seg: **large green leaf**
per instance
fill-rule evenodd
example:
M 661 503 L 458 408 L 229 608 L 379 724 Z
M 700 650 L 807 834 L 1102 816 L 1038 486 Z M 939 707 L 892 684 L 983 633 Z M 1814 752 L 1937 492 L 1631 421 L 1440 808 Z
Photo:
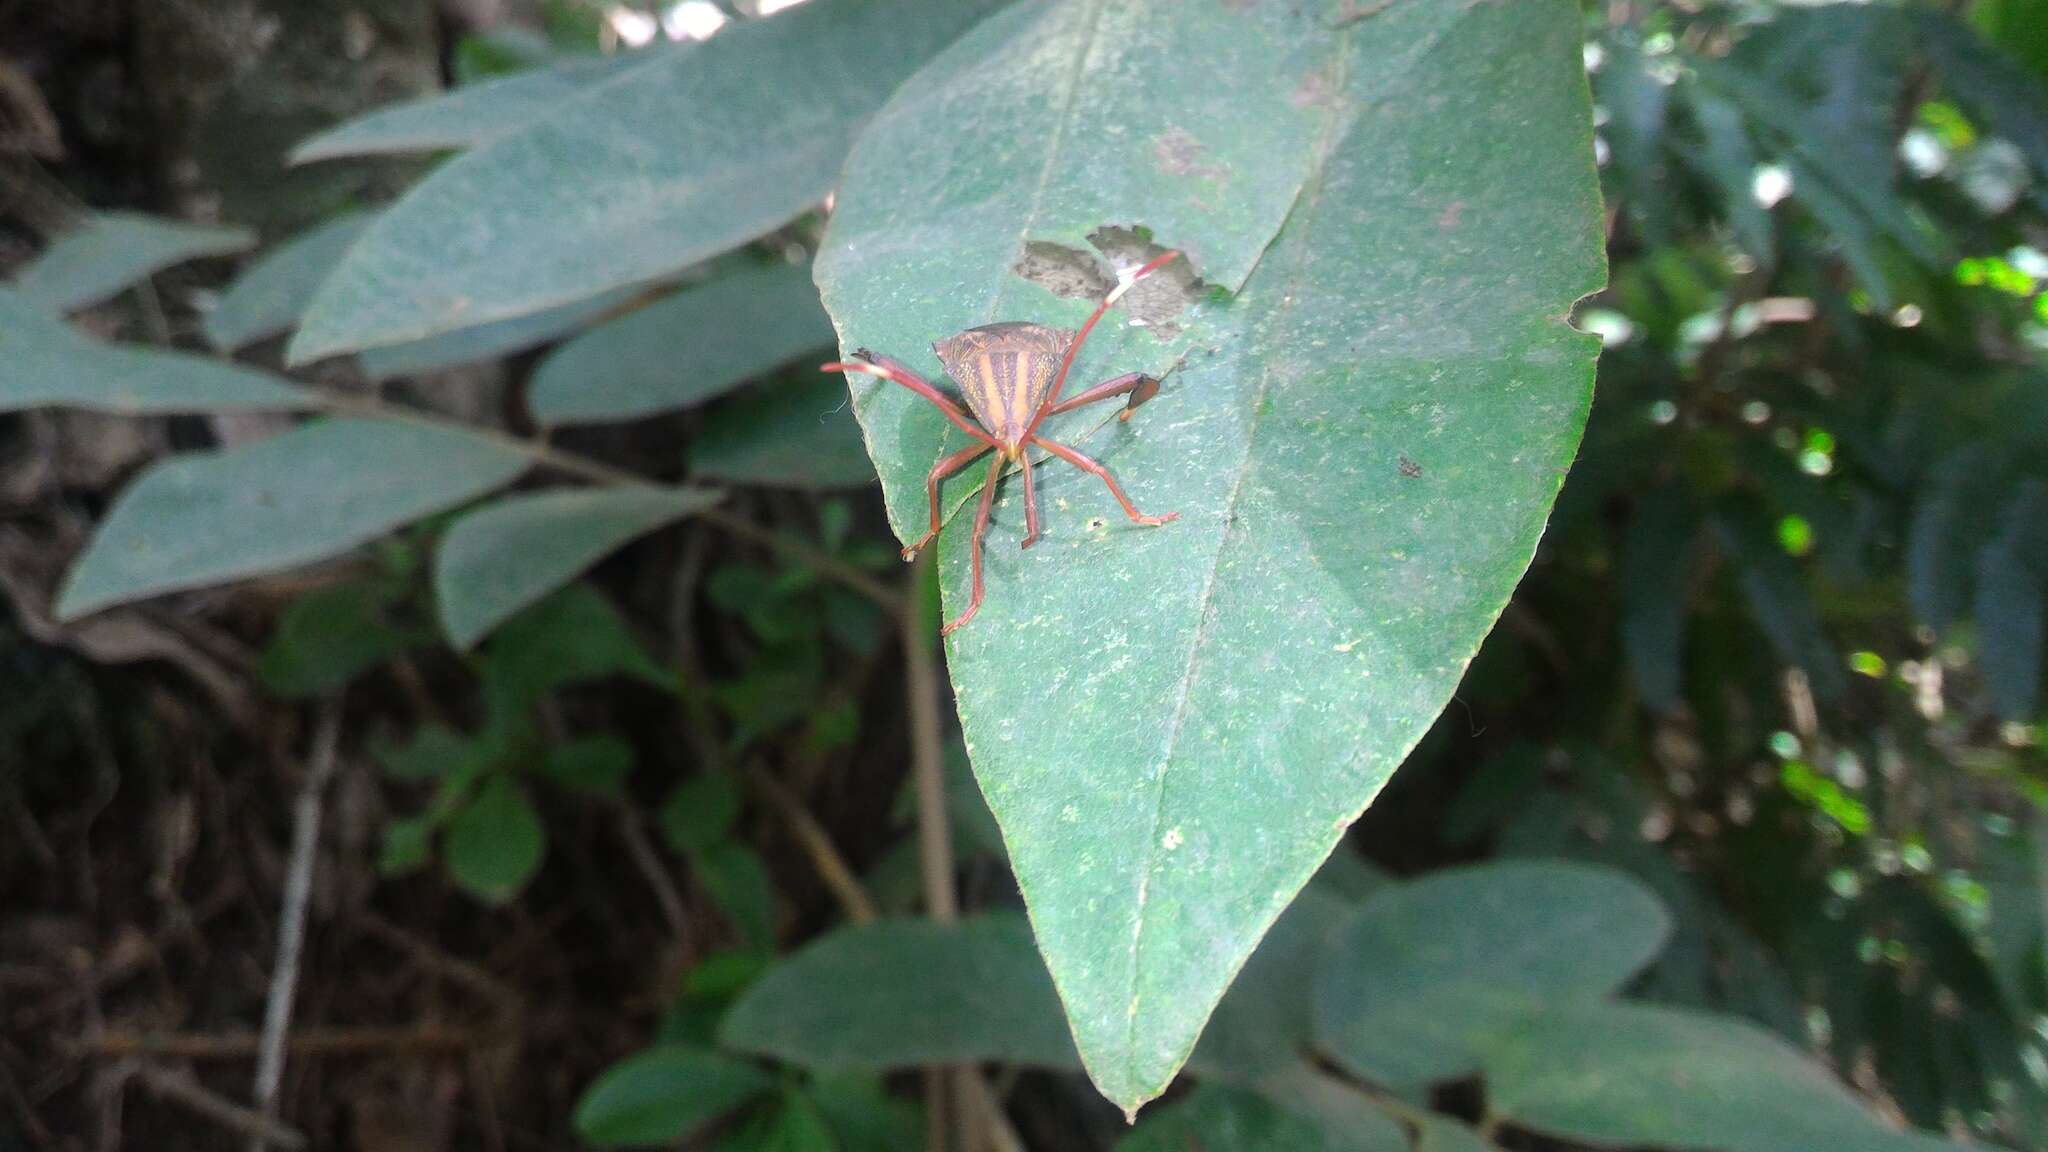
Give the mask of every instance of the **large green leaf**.
M 857 487 L 874 482 L 874 468 L 862 449 L 860 431 L 850 411 L 844 389 L 827 377 L 813 376 L 796 383 L 770 383 L 733 397 L 710 415 L 689 454 L 690 474 L 697 480 L 772 487 L 829 488 Z
M 246 229 L 210 227 L 133 213 L 113 212 L 93 215 L 78 227 L 58 237 L 49 248 L 15 277 L 11 286 L 40 305 L 61 312 L 74 311 L 105 300 L 160 270 L 195 259 L 236 254 L 253 246 L 256 237 Z
M 474 498 L 508 482 L 526 468 L 529 458 L 512 448 L 443 426 L 340 417 L 318 421 L 288 433 L 223 451 L 176 456 L 150 467 L 120 495 L 67 580 L 57 606 L 60 618 L 76 618 L 113 604 L 290 568 L 337 555 L 394 528 Z
M 1011 273 L 1027 241 L 1070 242 L 1104 224 L 1146 225 L 1214 284 L 1244 286 L 1172 318 L 1153 291 L 1143 332 L 1112 316 L 1077 367 L 1077 380 L 1185 363 L 1152 404 L 1090 445 L 1152 511 L 1179 511 L 1181 522 L 1145 531 L 1127 526 L 1097 480 L 1062 466 L 1039 470 L 1046 539 L 1020 556 L 1013 499 L 989 547 L 988 598 L 978 619 L 951 637 L 950 670 L 975 771 L 1003 828 L 1036 931 L 1092 1077 L 1110 1099 L 1132 1109 L 1168 1084 L 1240 963 L 1439 712 L 1528 562 L 1583 426 L 1597 341 L 1570 330 L 1565 313 L 1602 279 L 1600 218 L 1577 8 L 1558 0 L 1504 6 L 1409 0 L 1332 29 L 1326 13 L 1281 5 L 1073 3 L 1016 8 L 982 27 L 905 86 L 854 149 L 816 274 L 847 351 L 866 345 L 938 377 L 930 341 L 996 318 L 1075 324 L 1087 310 Z M 863 377 L 853 393 L 898 533 L 913 539 L 925 518 L 924 472 L 962 438 L 917 397 Z M 967 595 L 967 536 L 957 522 L 940 541 L 944 594 L 956 611 Z M 947 490 L 949 511 L 973 489 L 972 480 Z M 1079 413 L 1069 435 L 1107 421 Z
M 94 341 L 9 288 L 0 288 L 0 413 L 43 407 L 69 407 L 124 414 L 300 409 L 313 406 L 313 396 L 269 374 L 194 355 L 142 347 L 113 345 Z
M 698 47 L 659 53 L 576 95 L 524 130 L 499 138 L 444 165 L 378 219 L 318 293 L 289 352 L 294 362 L 406 341 L 565 305 L 618 287 L 654 281 L 786 223 L 825 198 L 844 158 L 851 136 L 910 70 L 993 7 L 993 0 L 960 0 L 935 7 L 919 0 L 815 0 L 771 19 L 741 22 Z
M 668 1045 L 647 1050 L 612 1066 L 588 1088 L 576 1106 L 573 1122 L 579 1137 L 600 1145 L 673 1144 L 722 1115 L 770 1091 L 775 1084 L 768 1075 L 750 1064 L 712 1052 L 678 1045 Z
M 647 486 L 549 492 L 502 498 L 459 519 L 441 539 L 437 552 L 435 587 L 444 629 L 455 647 L 467 648 L 511 615 L 572 580 L 597 561 L 640 536 L 717 502 L 717 492 Z
M 881 1070 L 968 1061 L 993 1061 L 1053 1067 L 1073 1067 L 1074 1049 L 1026 925 L 1017 917 L 990 915 L 948 926 L 925 920 L 895 920 L 841 929 L 805 947 L 770 970 L 735 1004 L 724 1021 L 721 1040 L 726 1046 L 815 1068 Z
M 648 59 L 631 53 L 611 57 L 575 59 L 557 65 L 490 80 L 381 108 L 323 131 L 295 146 L 289 158 L 293 165 L 341 157 L 427 152 L 470 148 L 517 131 L 552 112 L 602 80 Z M 681 49 L 663 47 L 655 52 L 675 52 Z
M 743 271 L 685 290 L 579 335 L 549 355 L 536 369 L 530 386 L 529 406 L 535 419 L 546 425 L 630 419 L 702 403 L 810 351 L 831 346 L 834 336 L 806 267 L 779 265 Z
M 368 213 L 347 213 L 306 230 L 257 260 L 238 276 L 203 322 L 208 341 L 216 348 L 231 351 L 293 329 L 317 288 L 372 218 Z
M 1605 996 L 1652 961 L 1671 930 L 1663 905 L 1645 886 L 1619 871 L 1554 861 L 1497 864 L 1442 872 L 1372 898 L 1333 939 L 1316 980 L 1314 1021 L 1317 1043 L 1351 1071 L 1379 1083 L 1408 1086 L 1456 1078 L 1478 1069 L 1484 1044 L 1543 1006 L 1565 999 Z
M 1932 1137 L 1890 1130 L 1827 1071 L 1777 1037 L 1743 1020 L 1688 1011 L 1619 1003 L 1559 1005 L 1498 1044 L 1485 1066 L 1491 1110 L 1516 1124 L 1572 1140 L 1606 1146 L 1652 1146 L 1720 1152 L 1809 1152 L 1814 1149 L 1869 1151 L 1955 1148 Z

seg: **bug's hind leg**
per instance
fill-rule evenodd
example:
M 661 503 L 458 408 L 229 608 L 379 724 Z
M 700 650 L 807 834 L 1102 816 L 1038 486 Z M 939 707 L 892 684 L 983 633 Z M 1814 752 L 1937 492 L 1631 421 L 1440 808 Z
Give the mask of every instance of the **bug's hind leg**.
M 992 462 L 980 498 L 970 540 L 971 590 L 970 601 L 966 609 L 957 617 L 943 626 L 941 636 L 948 635 L 964 625 L 977 613 L 984 597 L 983 564 L 984 542 L 989 527 L 995 493 L 1001 474 L 1003 459 L 999 454 Z
M 940 504 L 940 485 L 944 478 L 958 471 L 980 455 L 990 450 L 986 445 L 977 445 L 940 459 L 927 475 L 927 488 L 930 513 L 930 523 L 928 532 L 916 542 L 902 549 L 901 554 L 905 562 L 910 561 L 939 534 L 942 526 Z
M 1040 539 L 1039 516 L 1036 499 L 1033 466 L 1028 453 L 1019 453 L 1023 481 L 1026 522 L 1026 534 L 1019 547 L 1027 550 Z
M 1178 512 L 1161 515 L 1148 515 L 1140 512 L 1108 470 L 1101 464 L 1073 449 L 1040 436 L 1033 435 L 1030 441 L 1101 479 L 1127 515 L 1133 522 L 1149 526 L 1161 525 L 1178 519 Z

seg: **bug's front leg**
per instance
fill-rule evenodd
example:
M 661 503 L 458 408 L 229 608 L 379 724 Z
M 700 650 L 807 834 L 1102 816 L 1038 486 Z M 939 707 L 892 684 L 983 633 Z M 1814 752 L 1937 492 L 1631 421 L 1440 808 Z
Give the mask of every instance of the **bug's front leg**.
M 1140 372 L 1132 372 L 1097 385 L 1046 410 L 1045 416 L 1051 416 L 1127 393 L 1131 396 L 1119 418 L 1127 421 L 1135 409 L 1154 397 L 1159 392 L 1160 380 Z
M 941 636 L 948 635 L 964 625 L 977 613 L 984 597 L 983 564 L 984 542 L 989 527 L 996 488 L 1001 477 L 1003 459 L 999 454 L 992 462 L 980 498 L 970 540 L 971 592 L 969 605 L 960 615 L 941 629 Z
M 1098 477 L 1103 481 L 1128 517 L 1134 522 L 1149 526 L 1161 525 L 1178 519 L 1178 512 L 1161 515 L 1147 515 L 1138 510 L 1105 466 L 1073 449 L 1040 436 L 1032 435 L 1030 441 L 1082 469 Z
M 942 527 L 940 505 L 940 485 L 944 478 L 959 470 L 978 456 L 990 450 L 987 445 L 975 445 L 937 461 L 928 474 L 927 483 L 930 523 L 928 532 L 916 542 L 902 549 L 901 554 L 905 562 L 910 561 L 939 534 Z

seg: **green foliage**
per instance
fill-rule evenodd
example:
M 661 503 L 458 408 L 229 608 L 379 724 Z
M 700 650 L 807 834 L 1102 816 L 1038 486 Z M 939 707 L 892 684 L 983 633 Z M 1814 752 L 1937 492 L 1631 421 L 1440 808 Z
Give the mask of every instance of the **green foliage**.
M 733 398 L 712 413 L 689 457 L 691 473 L 701 481 L 805 489 L 833 489 L 864 486 L 874 479 L 874 468 L 863 449 L 860 431 L 847 407 L 846 393 L 834 381 L 814 378 L 752 390 Z
M 18 272 L 9 286 L 27 300 L 58 314 L 73 312 L 101 302 L 167 268 L 199 259 L 232 255 L 253 247 L 257 237 L 247 229 L 206 227 L 132 213 L 94 213 L 55 241 L 33 262 Z
M 255 261 L 235 279 L 204 319 L 206 337 L 214 347 L 227 353 L 292 330 L 312 297 L 314 291 L 373 218 L 369 213 L 353 212 L 341 214 L 280 244 Z
M 711 1121 L 771 1091 L 772 1079 L 744 1062 L 699 1049 L 680 1046 L 656 1047 L 614 1066 L 586 1092 L 576 1108 L 575 1127 L 582 1139 L 602 1146 L 672 1144 L 687 1137 Z
M 990 549 L 987 606 L 948 646 L 963 730 L 1092 1076 L 1110 1099 L 1132 1109 L 1170 1083 L 1238 965 L 1435 716 L 1526 565 L 1584 419 L 1593 349 L 1558 318 L 1599 281 L 1598 220 L 1575 9 L 1403 4 L 1334 32 L 1302 10 L 1076 4 L 1011 9 L 941 56 L 885 108 L 851 157 L 816 272 L 847 351 L 868 346 L 930 371 L 932 338 L 1008 315 L 1073 324 L 1088 310 L 1015 273 L 1018 238 L 1095 242 L 1130 263 L 1101 225 L 1136 221 L 1190 256 L 1194 274 L 1236 295 L 1199 304 L 1153 298 L 1149 332 L 1117 324 L 1092 343 L 1076 369 L 1091 378 L 1178 365 L 1160 398 L 1090 449 L 1131 480 L 1139 501 L 1182 518 L 1154 532 L 1129 529 L 1093 476 L 1048 466 L 1037 483 L 1052 520 L 1045 544 L 1020 558 L 999 536 Z M 926 470 L 966 441 L 920 399 L 888 383 L 855 382 L 856 401 L 900 538 L 922 535 Z M 1179 57 L 1221 60 L 1203 79 L 1202 98 L 1226 106 L 1193 141 L 1182 93 L 1153 83 Z M 938 545 L 949 605 L 963 605 L 969 577 L 964 520 Z M 1031 142 L 1009 154 L 994 197 L 983 133 Z M 1076 416 L 1053 431 L 1078 439 L 1105 418 Z M 1049 709 L 1060 723 L 1012 738 Z M 930 240 L 914 247 L 883 240 L 913 230 Z M 1064 256 L 1106 282 L 1092 255 Z M 1204 210 L 1223 184 L 1229 211 Z

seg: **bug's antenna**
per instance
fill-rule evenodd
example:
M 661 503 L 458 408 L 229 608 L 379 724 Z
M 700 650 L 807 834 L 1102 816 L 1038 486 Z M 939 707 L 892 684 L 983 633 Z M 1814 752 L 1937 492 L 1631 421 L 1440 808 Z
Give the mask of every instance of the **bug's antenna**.
M 1140 280 L 1181 256 L 1178 250 L 1168 250 L 1144 264 L 1127 278 L 1122 278 L 1117 286 L 1106 295 L 1079 330 L 1063 356 L 1050 388 L 1038 414 L 1040 419 L 1057 402 L 1072 364 L 1080 348 L 1107 310 Z

